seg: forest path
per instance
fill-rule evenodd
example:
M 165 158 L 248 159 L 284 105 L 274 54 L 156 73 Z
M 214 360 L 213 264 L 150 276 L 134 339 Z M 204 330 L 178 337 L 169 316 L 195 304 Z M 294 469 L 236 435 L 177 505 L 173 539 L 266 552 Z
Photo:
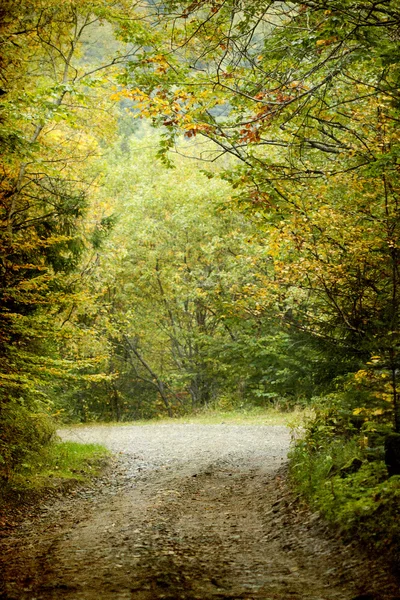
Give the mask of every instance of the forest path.
M 363 592 L 367 598 L 386 600 L 396 597 L 396 585 L 380 566 L 367 560 L 354 544 L 345 546 L 322 528 L 316 515 L 310 514 L 289 492 L 282 467 L 290 443 L 286 427 L 221 425 L 165 425 L 80 428 L 62 432 L 62 438 L 101 442 L 120 454 L 111 472 L 92 487 L 73 492 L 66 498 L 48 500 L 38 515 L 25 522 L 3 542 L 2 553 L 4 580 L 0 598 L 11 600 L 124 600 L 179 599 L 350 600 Z

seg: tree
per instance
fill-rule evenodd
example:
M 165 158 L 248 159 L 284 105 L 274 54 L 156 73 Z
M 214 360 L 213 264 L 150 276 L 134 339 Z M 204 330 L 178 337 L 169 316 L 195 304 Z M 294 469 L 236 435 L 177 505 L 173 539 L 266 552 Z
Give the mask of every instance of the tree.
M 256 232 L 252 224 L 228 209 L 227 198 L 231 192 L 230 186 L 198 172 L 197 162 L 172 157 L 175 169 L 167 169 L 160 164 L 154 169 L 157 137 L 146 134 L 140 141 L 132 139 L 98 166 L 104 177 L 103 196 L 114 198 L 117 222 L 103 249 L 96 269 L 92 275 L 92 307 L 85 306 L 86 324 L 101 344 L 83 339 L 83 349 L 96 348 L 108 356 L 108 366 L 104 370 L 112 380 L 97 381 L 98 391 L 87 395 L 96 398 L 102 397 L 111 418 L 147 417 L 166 410 L 171 413 L 200 407 L 216 401 L 221 395 L 231 394 L 241 400 L 254 394 L 254 383 L 249 385 L 249 361 L 254 359 L 257 350 L 246 359 L 246 342 L 261 335 L 260 324 L 256 321 L 257 307 L 264 290 L 259 284 L 259 270 L 264 258 L 264 246 L 250 239 Z M 119 416 L 109 392 L 110 384 L 117 393 L 120 409 Z M 241 369 L 233 357 L 238 348 L 243 353 Z M 103 410 L 94 402 L 88 401 L 94 416 Z M 262 388 L 257 381 L 258 393 Z M 76 314 L 77 320 L 85 318 Z
M 0 142 L 3 152 L 0 182 L 0 239 L 1 259 L 0 282 L 0 351 L 2 365 L 0 377 L 2 434 L 0 444 L 1 474 L 6 476 L 30 449 L 37 449 L 49 435 L 44 415 L 49 378 L 60 373 L 62 367 L 57 354 L 57 324 L 63 325 L 62 311 L 73 302 L 75 272 L 89 241 L 83 222 L 92 183 L 87 171 L 88 164 L 98 152 L 102 137 L 111 134 L 113 121 L 107 110 L 114 102 L 104 92 L 118 65 L 125 63 L 135 49 L 119 43 L 113 43 L 111 58 L 89 53 L 94 39 L 107 21 L 108 38 L 112 39 L 111 28 L 122 32 L 124 21 L 132 17 L 124 3 L 80 2 L 61 4 L 46 0 L 3 4 L 1 35 L 2 52 L 1 75 L 2 86 Z
M 398 309 L 398 95 L 398 53 L 396 33 L 400 18 L 398 2 L 386 4 L 338 2 L 334 1 L 297 3 L 287 6 L 262 2 L 245 4 L 205 2 L 167 4 L 156 14 L 160 24 L 168 30 L 170 50 L 162 51 L 156 39 L 152 53 L 148 48 L 132 63 L 125 79 L 126 95 L 136 100 L 143 113 L 165 128 L 164 149 L 172 147 L 178 131 L 190 138 L 200 135 L 216 142 L 221 154 L 233 154 L 241 163 L 225 175 L 238 190 L 237 203 L 256 218 L 268 237 L 274 266 L 270 287 L 295 326 L 340 345 L 357 364 L 371 356 L 380 356 L 380 367 L 391 372 L 394 424 L 400 431 L 400 416 L 396 377 L 399 366 Z M 131 72 L 136 80 L 130 84 Z

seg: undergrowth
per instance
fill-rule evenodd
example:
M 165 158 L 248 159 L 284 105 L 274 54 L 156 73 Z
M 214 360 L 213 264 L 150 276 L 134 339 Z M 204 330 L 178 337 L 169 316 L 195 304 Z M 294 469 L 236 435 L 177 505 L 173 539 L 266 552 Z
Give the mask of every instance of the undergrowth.
M 323 517 L 336 526 L 345 538 L 357 538 L 365 545 L 377 551 L 391 554 L 394 561 L 399 567 L 400 547 L 400 523 L 398 516 L 400 497 L 400 476 L 389 477 L 384 460 L 384 438 L 391 429 L 386 425 L 369 421 L 353 424 L 351 414 L 342 413 L 336 409 L 318 410 L 314 418 L 307 423 L 301 437 L 297 440 L 290 453 L 290 474 L 296 488 L 307 500 L 313 509 L 319 511 Z
M 0 499 L 5 500 L 11 495 L 20 494 L 24 495 L 43 491 L 49 488 L 62 487 L 74 482 L 83 482 L 92 477 L 98 475 L 109 453 L 107 449 L 97 444 L 83 444 L 67 441 L 69 442 L 52 442 L 40 450 L 27 456 L 25 462 L 20 465 L 18 469 L 14 471 L 9 479 L 3 482 L 1 490 Z

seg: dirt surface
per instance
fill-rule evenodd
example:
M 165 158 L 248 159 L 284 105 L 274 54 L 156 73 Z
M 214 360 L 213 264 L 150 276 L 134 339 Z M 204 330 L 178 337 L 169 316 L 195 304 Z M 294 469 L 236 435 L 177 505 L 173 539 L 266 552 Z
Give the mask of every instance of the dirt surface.
M 284 463 L 289 441 L 287 428 L 268 426 L 231 426 L 222 425 L 161 425 L 137 427 L 95 427 L 61 432 L 64 439 L 101 442 L 118 454 L 107 474 L 91 486 L 71 492 L 67 497 L 50 499 L 3 538 L 0 549 L 3 578 L 0 595 L 3 600 L 125 600 L 178 599 L 350 600 L 356 597 L 365 600 L 392 600 L 400 595 L 397 584 L 382 564 L 367 557 L 355 542 L 346 546 L 295 498 L 287 486 Z

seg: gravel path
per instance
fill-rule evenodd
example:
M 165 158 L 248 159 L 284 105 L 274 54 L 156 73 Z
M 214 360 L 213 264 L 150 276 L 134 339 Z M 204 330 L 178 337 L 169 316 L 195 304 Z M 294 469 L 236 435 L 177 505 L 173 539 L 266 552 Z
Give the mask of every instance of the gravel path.
M 3 540 L 0 551 L 3 574 L 0 596 L 3 600 L 240 600 L 354 600 L 398 600 L 398 586 L 382 565 L 367 558 L 355 544 L 345 545 L 331 534 L 316 515 L 311 514 L 293 495 L 287 485 L 284 465 L 290 439 L 287 428 L 274 426 L 186 425 L 166 425 L 74 428 L 60 432 L 63 439 L 104 444 L 116 454 L 111 470 L 91 486 L 73 491 L 67 497 L 49 499 L 40 509 Z
M 251 459 L 272 468 L 280 465 L 286 458 L 290 442 L 289 428 L 282 426 L 264 426 L 177 424 L 158 425 L 136 426 L 86 427 L 66 429 L 59 432 L 61 439 L 89 443 L 100 443 L 119 455 L 131 475 L 135 475 L 137 471 L 141 471 L 158 468 L 196 470 L 216 461 L 231 463 Z

